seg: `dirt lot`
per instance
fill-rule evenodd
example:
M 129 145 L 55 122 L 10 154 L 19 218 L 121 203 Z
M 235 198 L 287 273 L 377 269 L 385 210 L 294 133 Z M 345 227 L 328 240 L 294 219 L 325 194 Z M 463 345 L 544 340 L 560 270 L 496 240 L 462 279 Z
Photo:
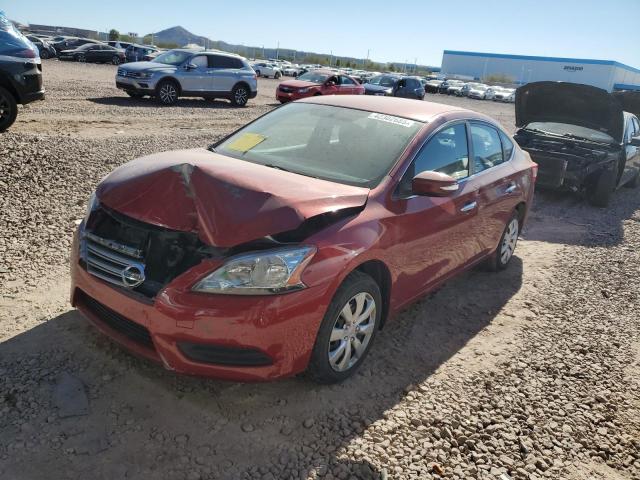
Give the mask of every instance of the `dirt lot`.
M 299 378 L 268 384 L 237 384 L 176 376 L 154 364 L 133 357 L 98 334 L 68 304 L 68 249 L 75 221 L 83 216 L 86 200 L 97 182 L 114 167 L 141 155 L 164 150 L 204 146 L 273 107 L 275 80 L 260 80 L 260 94 L 244 110 L 198 99 L 181 100 L 175 108 L 160 107 L 150 100 L 131 100 L 114 88 L 114 67 L 44 62 L 47 100 L 23 108 L 14 127 L 0 139 L 0 479 L 281 479 L 285 478 L 428 479 L 640 478 L 640 275 L 640 191 L 621 189 L 608 210 L 591 209 L 575 196 L 540 193 L 510 269 L 498 274 L 472 270 L 405 311 L 380 334 L 365 365 L 350 382 L 325 388 Z M 428 100 L 458 104 L 489 114 L 513 131 L 513 105 L 429 95 Z

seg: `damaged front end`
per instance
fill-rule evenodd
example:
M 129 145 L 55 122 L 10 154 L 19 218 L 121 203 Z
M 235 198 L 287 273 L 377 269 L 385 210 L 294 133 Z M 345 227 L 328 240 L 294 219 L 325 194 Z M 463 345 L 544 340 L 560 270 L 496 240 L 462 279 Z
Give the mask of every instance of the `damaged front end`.
M 519 146 L 529 153 L 533 161 L 538 164 L 538 176 L 535 185 L 550 189 L 565 189 L 573 191 L 581 190 L 592 175 L 607 170 L 615 169 L 620 155 L 619 146 L 615 144 L 600 144 L 538 133 L 522 129 L 513 136 Z

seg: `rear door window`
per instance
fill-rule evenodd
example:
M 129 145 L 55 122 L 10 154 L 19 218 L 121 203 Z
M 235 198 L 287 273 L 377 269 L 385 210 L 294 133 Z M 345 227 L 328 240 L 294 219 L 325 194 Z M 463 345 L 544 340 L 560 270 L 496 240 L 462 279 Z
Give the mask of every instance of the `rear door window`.
M 218 55 L 209 55 L 209 68 L 239 69 L 243 67 L 242 62 L 236 58 Z

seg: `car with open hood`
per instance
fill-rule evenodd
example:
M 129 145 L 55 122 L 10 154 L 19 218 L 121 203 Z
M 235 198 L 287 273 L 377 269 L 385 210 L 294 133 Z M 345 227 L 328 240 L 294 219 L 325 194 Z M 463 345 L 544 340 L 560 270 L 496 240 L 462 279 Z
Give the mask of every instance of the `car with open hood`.
M 176 372 L 245 381 L 268 380 L 307 372 L 314 380 L 327 383 L 344 380 L 360 367 L 381 327 L 401 309 L 459 273 L 483 262 L 494 271 L 508 267 L 533 196 L 535 165 L 498 123 L 483 115 L 452 106 L 390 97 L 331 95 L 296 101 L 275 109 L 207 148 L 167 152 L 140 158 L 117 168 L 97 185 L 73 241 L 71 302 L 101 331 L 133 351 Z
M 542 187 L 584 192 L 589 202 L 597 206 L 607 206 L 615 189 L 625 185 L 635 187 L 639 184 L 640 166 L 640 131 L 636 114 L 640 111 L 625 112 L 626 108 L 631 109 L 638 108 L 632 95 L 617 98 L 604 90 L 587 85 L 559 82 L 534 82 L 518 88 L 515 95 L 515 107 L 517 132 L 514 138 L 523 149 L 527 151 L 539 166 L 538 184 Z
M 337 73 L 331 70 L 325 69 L 316 69 L 300 75 L 294 80 L 288 80 L 280 83 L 276 91 L 276 99 L 282 103 L 286 103 L 290 101 L 314 96 L 329 95 L 360 95 L 364 94 L 364 87 L 357 81 L 348 75 Z

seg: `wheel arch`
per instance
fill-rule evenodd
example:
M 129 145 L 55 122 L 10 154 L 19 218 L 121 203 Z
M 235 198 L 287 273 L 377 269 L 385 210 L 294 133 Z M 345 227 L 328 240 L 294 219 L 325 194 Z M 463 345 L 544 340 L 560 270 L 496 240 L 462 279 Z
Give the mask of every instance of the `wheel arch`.
M 526 206 L 526 202 L 522 201 L 515 207 L 515 211 L 518 212 L 518 219 L 520 226 L 521 229 L 523 225 L 526 217 L 527 208 Z
M 241 80 L 235 83 L 232 89 L 232 92 L 236 87 L 240 86 L 244 86 L 251 94 L 251 88 L 247 81 Z
M 390 306 L 392 282 L 391 272 L 386 264 L 380 260 L 368 260 L 355 267 L 352 271 L 358 271 L 366 274 L 373 278 L 378 285 L 380 289 L 383 302 L 381 320 L 379 329 L 382 329 L 386 321 L 389 314 Z
M 156 92 L 162 82 L 169 81 L 171 82 L 177 87 L 178 95 L 182 95 L 182 87 L 179 81 L 179 80 L 172 76 L 166 76 L 159 80 L 156 85 Z
M 14 97 L 17 103 L 21 104 L 22 99 L 21 98 L 17 90 L 9 79 L 5 76 L 1 74 L 0 75 L 0 86 L 4 88 L 10 92 Z

